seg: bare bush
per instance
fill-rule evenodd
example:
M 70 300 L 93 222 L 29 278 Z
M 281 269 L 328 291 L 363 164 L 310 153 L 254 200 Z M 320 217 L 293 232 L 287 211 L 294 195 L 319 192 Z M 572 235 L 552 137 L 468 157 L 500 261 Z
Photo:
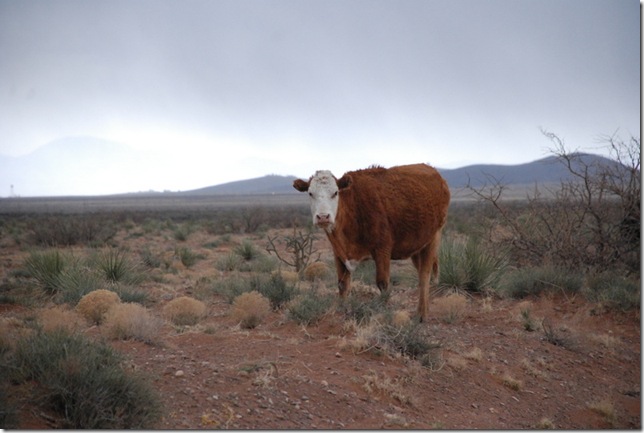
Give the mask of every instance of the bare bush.
M 84 316 L 89 321 L 96 324 L 101 324 L 108 310 L 114 305 L 120 303 L 120 297 L 114 292 L 104 289 L 100 289 L 91 292 L 81 298 L 76 307 L 77 312 Z
M 314 241 L 318 239 L 313 233 L 311 229 L 305 231 L 299 230 L 293 225 L 293 235 L 280 238 L 278 236 L 272 237 L 268 236 L 268 243 L 266 250 L 270 253 L 275 254 L 280 261 L 295 268 L 298 273 L 304 269 L 310 262 L 319 260 L 320 255 L 314 247 Z M 317 253 L 317 258 L 312 257 Z M 283 248 L 278 247 L 283 244 Z
M 196 325 L 206 314 L 207 306 L 202 302 L 193 298 L 185 296 L 181 296 L 170 301 L 163 307 L 163 313 L 170 321 L 176 325 Z
M 558 188 L 547 191 L 551 197 L 545 197 L 538 188 L 528 198 L 524 207 L 502 200 L 506 187 L 500 180 L 489 177 L 490 184 L 482 188 L 468 187 L 482 200 L 492 205 L 501 218 L 502 227 L 495 231 L 496 242 L 510 246 L 519 264 L 552 264 L 570 269 L 578 268 L 600 272 L 618 267 L 630 272 L 638 273 L 640 260 L 639 236 L 640 222 L 640 140 L 633 137 L 627 142 L 614 135 L 602 139 L 609 152 L 610 160 L 602 160 L 568 149 L 560 138 L 551 132 L 543 131 L 544 135 L 553 143 L 552 153 L 571 175 L 571 180 L 562 181 Z

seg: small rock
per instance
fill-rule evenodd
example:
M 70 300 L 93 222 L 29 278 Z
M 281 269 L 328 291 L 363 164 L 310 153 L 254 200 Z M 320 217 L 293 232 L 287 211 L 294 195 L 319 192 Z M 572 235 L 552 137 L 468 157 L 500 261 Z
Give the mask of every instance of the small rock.
M 175 377 L 181 377 L 185 375 L 184 371 L 182 370 L 177 370 L 175 373 Z

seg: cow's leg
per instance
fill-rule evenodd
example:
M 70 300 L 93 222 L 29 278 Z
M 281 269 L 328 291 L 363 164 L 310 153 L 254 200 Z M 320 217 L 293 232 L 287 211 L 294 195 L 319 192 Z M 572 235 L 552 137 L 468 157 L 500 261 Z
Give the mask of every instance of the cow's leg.
M 389 289 L 390 269 L 390 260 L 391 254 L 388 250 L 383 252 L 378 252 L 373 255 L 376 267 L 376 282 L 377 286 L 381 293 L 385 292 Z
M 345 298 L 351 290 L 351 273 L 344 263 L 339 257 L 335 256 L 335 263 L 338 280 L 338 284 L 339 294 L 341 298 Z
M 416 255 L 416 259 L 412 258 L 414 264 L 418 270 L 419 286 L 419 296 L 418 313 L 422 322 L 428 321 L 429 299 L 429 295 L 430 281 L 433 277 L 436 284 L 438 281 L 438 274 L 439 270 L 438 257 L 438 252 L 441 238 L 441 234 L 439 230 L 434 236 L 431 242 Z

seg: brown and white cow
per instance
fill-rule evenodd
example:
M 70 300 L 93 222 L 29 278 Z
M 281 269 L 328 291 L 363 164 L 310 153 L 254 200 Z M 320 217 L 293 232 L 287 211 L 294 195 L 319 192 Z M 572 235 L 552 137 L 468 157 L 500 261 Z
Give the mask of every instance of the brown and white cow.
M 434 168 L 425 164 L 416 164 L 389 168 L 375 167 L 346 173 L 337 180 L 330 171 L 318 171 L 307 181 L 298 178 L 292 185 L 300 192 L 309 192 L 313 223 L 324 230 L 333 248 L 340 296 L 345 298 L 350 290 L 352 272 L 360 261 L 370 258 L 375 260 L 377 286 L 382 291 L 388 290 L 390 274 L 390 260 L 411 258 L 418 272 L 419 284 L 419 296 L 418 313 L 421 320 L 427 321 L 428 315 L 430 277 L 438 278 L 438 252 L 442 229 L 446 222 L 450 195 L 447 183 Z

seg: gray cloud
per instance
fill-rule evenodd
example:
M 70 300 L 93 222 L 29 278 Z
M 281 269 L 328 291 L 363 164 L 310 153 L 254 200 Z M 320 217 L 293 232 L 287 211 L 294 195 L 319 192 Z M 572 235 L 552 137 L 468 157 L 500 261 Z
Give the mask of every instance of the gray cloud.
M 619 129 L 638 135 L 640 126 L 639 98 L 640 88 L 639 3 L 635 1 L 587 0 L 369 0 L 181 1 L 159 0 L 113 1 L 0 1 L 0 154 L 21 155 L 60 137 L 82 134 L 118 139 L 137 148 L 150 130 L 170 130 L 207 137 L 215 148 L 224 136 L 262 149 L 286 142 L 311 155 L 296 175 L 308 175 L 315 161 L 334 164 L 336 154 L 352 150 L 355 159 L 336 164 L 338 171 L 377 162 L 400 162 L 386 151 L 389 146 L 440 166 L 463 160 L 486 162 L 522 162 L 542 156 L 547 143 L 539 133 L 540 125 L 558 132 L 577 146 L 592 145 L 592 137 Z M 274 157 L 275 171 L 292 167 L 284 161 L 293 155 L 277 146 Z M 188 148 L 209 153 L 200 143 Z M 167 152 L 182 148 L 177 142 Z M 127 129 L 130 138 L 117 134 Z

